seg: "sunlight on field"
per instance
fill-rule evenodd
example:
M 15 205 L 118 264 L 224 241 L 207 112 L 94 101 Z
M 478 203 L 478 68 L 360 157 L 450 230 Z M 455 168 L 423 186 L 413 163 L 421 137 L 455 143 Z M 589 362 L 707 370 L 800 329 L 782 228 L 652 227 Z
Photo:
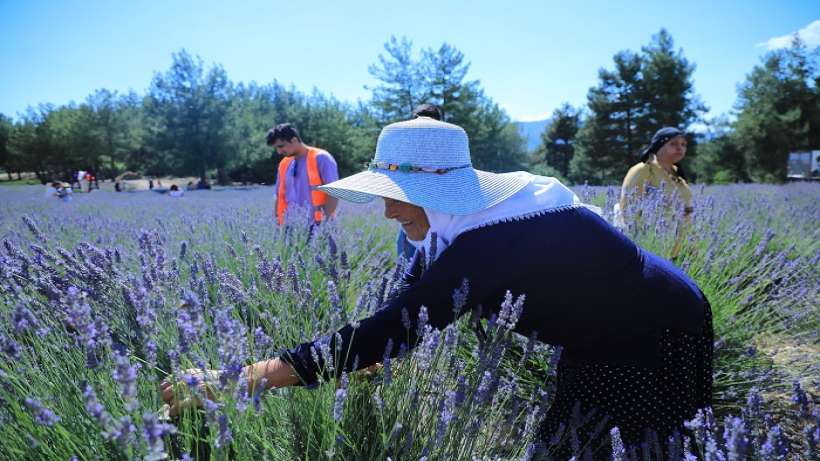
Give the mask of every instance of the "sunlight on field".
M 149 192 L 76 194 L 70 202 L 44 197 L 41 187 L 0 187 L 0 316 L 0 401 L 0 459 L 163 459 L 164 455 L 222 459 L 454 459 L 525 459 L 533 448 L 539 422 L 548 408 L 554 369 L 555 349 L 541 344 L 530 351 L 526 341 L 501 324 L 489 329 L 489 338 L 480 343 L 464 319 L 443 331 L 428 330 L 419 347 L 369 373 L 346 376 L 335 385 L 277 390 L 249 397 L 235 377 L 220 383 L 221 401 L 175 420 L 164 415 L 156 387 L 170 374 L 190 367 L 229 368 L 276 355 L 282 349 L 322 335 L 373 313 L 398 285 L 399 270 L 395 268 L 395 224 L 383 220 L 379 202 L 365 206 L 340 205 L 339 219 L 308 236 L 308 220 L 284 231 L 272 221 L 273 188 L 189 192 L 179 199 Z M 716 329 L 715 410 L 718 438 L 728 415 L 744 416 L 749 437 L 762 444 L 779 423 L 794 453 L 804 450 L 801 432 L 817 422 L 800 412 L 814 409 L 820 370 L 818 306 L 820 281 L 818 227 L 820 185 L 801 184 L 784 186 L 750 185 L 695 187 L 696 210 L 677 263 L 695 279 L 712 302 Z M 647 249 L 666 256 L 675 243 L 675 228 L 663 213 L 653 213 L 651 203 L 627 233 Z M 616 194 L 608 188 L 575 188 L 578 195 L 610 213 Z M 763 394 L 769 419 L 751 412 L 747 398 Z M 793 400 L 795 379 L 809 392 L 807 401 Z

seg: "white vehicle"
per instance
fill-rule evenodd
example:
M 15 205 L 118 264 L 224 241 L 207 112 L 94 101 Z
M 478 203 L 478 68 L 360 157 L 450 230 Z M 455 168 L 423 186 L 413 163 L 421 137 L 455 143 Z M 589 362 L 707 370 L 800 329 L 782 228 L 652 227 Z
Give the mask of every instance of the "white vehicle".
M 787 179 L 796 181 L 805 180 L 809 180 L 820 181 L 820 150 L 814 150 L 810 151 L 790 152 L 787 165 Z

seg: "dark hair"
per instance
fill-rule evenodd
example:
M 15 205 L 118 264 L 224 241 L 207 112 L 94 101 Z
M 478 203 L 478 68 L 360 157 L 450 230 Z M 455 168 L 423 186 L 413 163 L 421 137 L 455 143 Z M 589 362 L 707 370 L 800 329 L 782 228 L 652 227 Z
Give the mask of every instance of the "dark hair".
M 297 129 L 289 123 L 281 123 L 268 130 L 266 137 L 266 144 L 271 146 L 278 140 L 282 140 L 288 142 L 295 137 L 301 142 L 301 138 Z
M 685 136 L 686 133 L 675 127 L 665 127 L 656 131 L 651 140 L 650 145 L 641 151 L 639 160 L 645 164 L 652 154 L 656 154 L 665 144 L 674 138 L 680 136 Z
M 172 184 L 174 185 L 171 185 L 170 190 L 173 191 L 178 191 L 179 189 L 177 185 L 176 184 Z
M 442 120 L 443 116 L 441 109 L 435 105 L 428 103 L 424 103 L 415 107 L 411 114 L 413 118 L 424 117 L 429 117 L 439 121 Z

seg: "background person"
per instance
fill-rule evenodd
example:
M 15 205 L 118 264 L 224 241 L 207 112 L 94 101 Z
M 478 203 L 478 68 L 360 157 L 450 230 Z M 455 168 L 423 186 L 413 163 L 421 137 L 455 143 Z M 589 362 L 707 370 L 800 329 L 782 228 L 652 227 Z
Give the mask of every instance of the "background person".
M 184 193 L 184 192 L 180 190 L 178 186 L 176 184 L 172 184 L 170 188 L 168 193 L 170 197 L 182 197 Z
M 45 197 L 51 198 L 52 197 L 56 197 L 57 195 L 57 190 L 60 186 L 60 183 L 56 181 L 50 182 L 52 183 L 46 185 Z
M 72 200 L 72 193 L 73 193 L 71 185 L 67 183 L 61 181 L 56 189 L 56 196 L 66 203 Z
M 427 307 L 428 324 L 440 330 L 455 320 L 452 294 L 467 277 L 470 289 L 459 315 L 483 305 L 482 316 L 496 315 L 508 289 L 515 295 L 527 295 L 515 332 L 565 348 L 557 370 L 557 389 L 542 432 L 545 441 L 570 417 L 576 403 L 584 415 L 596 409 L 598 416 L 576 431 L 582 447 L 600 418 L 608 417 L 606 429 L 617 425 L 627 446 L 642 442 L 645 428 L 657 431 L 662 442 L 675 431 L 684 432 L 683 423 L 711 402 L 712 350 L 711 311 L 708 302 L 695 283 L 672 264 L 640 248 L 577 199 L 573 192 L 554 179 L 523 173 L 496 174 L 472 169 L 466 133 L 459 127 L 424 117 L 384 127 L 369 170 L 321 187 L 329 194 L 359 203 L 382 196 L 385 218 L 399 221 L 412 242 L 421 242 L 404 289 L 369 318 L 345 327 L 328 338 L 330 350 L 346 351 L 345 357 L 333 367 L 335 375 L 376 364 L 385 353 L 395 358 L 404 345 L 413 348 L 419 340 L 418 316 L 422 305 Z M 311 351 L 319 342 L 307 342 L 284 352 L 280 357 L 252 364 L 243 370 L 251 392 L 264 381 L 266 388 L 316 383 L 325 368 Z M 173 386 L 165 381 L 160 392 L 173 413 L 197 400 L 175 400 Z M 407 328 L 403 321 L 405 309 L 412 324 Z M 560 450 L 570 450 L 568 441 Z
M 284 157 L 279 163 L 275 185 L 276 197 L 274 214 L 279 225 L 284 225 L 286 209 L 292 205 L 310 207 L 315 224 L 334 215 L 339 200 L 319 190 L 317 187 L 339 179 L 336 161 L 330 153 L 322 149 L 304 144 L 296 128 L 287 122 L 275 126 L 267 132 L 266 143 Z
M 666 127 L 657 131 L 653 136 L 649 146 L 641 152 L 640 162 L 630 168 L 624 179 L 619 204 L 620 209 L 616 211 L 616 220 L 620 219 L 624 220 L 637 215 L 629 208 L 637 202 L 654 193 L 664 192 L 663 202 L 676 217 L 683 217 L 677 231 L 675 244 L 671 253 L 673 259 L 679 255 L 686 228 L 689 224 L 689 216 L 692 212 L 692 194 L 682 170 L 678 163 L 686 156 L 687 142 L 684 132 L 674 127 Z

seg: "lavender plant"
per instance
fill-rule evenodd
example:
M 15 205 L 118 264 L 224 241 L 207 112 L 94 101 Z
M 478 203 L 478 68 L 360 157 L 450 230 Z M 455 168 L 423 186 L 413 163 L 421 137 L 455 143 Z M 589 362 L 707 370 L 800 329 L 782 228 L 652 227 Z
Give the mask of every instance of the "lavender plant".
M 539 440 L 538 429 L 550 403 L 552 374 L 561 351 L 510 332 L 527 300 L 508 297 L 488 323 L 468 314 L 443 331 L 432 330 L 423 319 L 405 319 L 422 334 L 419 346 L 369 371 L 349 374 L 339 383 L 255 393 L 249 397 L 238 374 L 242 366 L 371 314 L 398 288 L 401 269 L 396 267 L 392 247 L 395 229 L 379 217 L 379 208 L 342 206 L 339 220 L 310 231 L 306 223 L 281 229 L 272 223 L 270 189 L 194 193 L 173 202 L 157 194 L 80 194 L 72 202 L 46 201 L 35 188 L 0 189 L 0 401 L 0 458 L 5 459 L 455 459 L 541 459 L 574 430 L 571 420 L 550 440 Z M 713 304 L 716 334 L 716 403 L 689 422 L 691 432 L 671 441 L 649 441 L 641 447 L 619 447 L 614 428 L 600 428 L 606 447 L 577 447 L 577 457 L 631 459 L 657 455 L 659 447 L 686 459 L 816 459 L 819 434 L 816 402 L 818 381 L 818 231 L 815 227 L 820 186 L 806 184 L 783 186 L 725 186 L 696 189 L 696 210 L 686 227 L 651 200 L 640 206 L 641 217 L 624 231 L 647 249 L 667 256 L 683 234 L 678 264 L 695 278 Z M 155 390 L 162 379 L 185 377 L 185 369 L 220 369 L 217 401 L 200 394 L 205 408 L 169 419 Z M 616 194 L 604 188 L 582 188 L 578 194 L 610 211 Z M 454 293 L 454 309 L 461 309 L 469 283 Z M 323 358 L 346 352 L 319 349 Z M 479 321 L 487 335 L 474 333 Z

